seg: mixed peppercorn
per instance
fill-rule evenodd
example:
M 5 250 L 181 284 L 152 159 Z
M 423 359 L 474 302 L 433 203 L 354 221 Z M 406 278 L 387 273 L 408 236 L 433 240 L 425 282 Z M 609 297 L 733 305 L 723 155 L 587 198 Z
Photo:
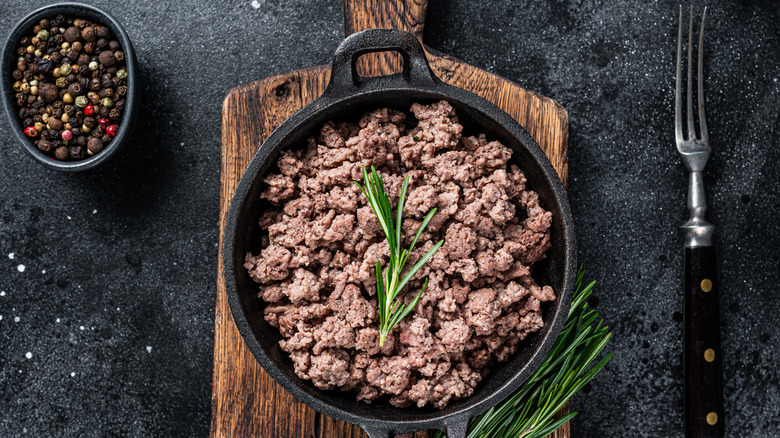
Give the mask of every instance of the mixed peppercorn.
M 127 92 L 127 72 L 123 50 L 107 27 L 79 18 L 72 19 L 59 15 L 51 19 L 42 19 L 32 30 L 32 34 L 20 40 L 16 69 L 12 72 L 13 88 L 24 133 L 31 138 L 39 150 L 60 160 L 80 160 L 101 152 L 117 133 L 123 114 Z

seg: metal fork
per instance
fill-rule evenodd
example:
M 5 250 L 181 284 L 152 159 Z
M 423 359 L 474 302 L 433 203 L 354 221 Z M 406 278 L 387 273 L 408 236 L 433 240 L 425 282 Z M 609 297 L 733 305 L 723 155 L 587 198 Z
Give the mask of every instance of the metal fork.
M 703 41 L 706 16 L 706 7 L 703 13 L 699 38 L 697 78 L 697 90 L 699 130 L 698 137 L 694 123 L 692 83 L 693 15 L 691 10 L 689 18 L 686 109 L 687 121 L 687 133 L 683 132 L 682 90 L 683 14 L 680 6 L 675 107 L 675 133 L 677 149 L 689 173 L 688 209 L 691 217 L 682 227 L 685 234 L 684 251 L 685 276 L 684 281 L 684 414 L 686 436 L 690 438 L 724 437 L 724 427 L 722 380 L 722 352 L 720 344 L 720 330 L 715 257 L 715 249 L 713 244 L 714 226 L 704 218 L 707 207 L 702 172 L 711 154 L 711 150 L 705 117 L 703 67 Z

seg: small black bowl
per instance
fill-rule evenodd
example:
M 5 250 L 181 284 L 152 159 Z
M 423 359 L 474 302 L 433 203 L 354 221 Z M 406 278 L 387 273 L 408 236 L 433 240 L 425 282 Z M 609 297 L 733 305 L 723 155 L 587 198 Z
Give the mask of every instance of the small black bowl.
M 0 93 L 2 93 L 2 102 L 12 130 L 23 149 L 44 166 L 61 171 L 73 172 L 86 170 L 97 166 L 116 154 L 128 141 L 136 120 L 138 100 L 137 98 L 136 71 L 137 60 L 129 37 L 120 23 L 105 11 L 90 5 L 69 2 L 50 5 L 36 10 L 19 21 L 8 36 L 0 56 Z M 127 91 L 125 108 L 117 134 L 101 152 L 91 157 L 76 161 L 60 161 L 38 150 L 33 143 L 24 133 L 20 121 L 12 87 L 13 80 L 11 76 L 18 58 L 16 51 L 20 40 L 25 35 L 31 33 L 32 28 L 42 19 L 55 17 L 59 13 L 71 18 L 83 18 L 103 25 L 109 28 L 116 39 L 120 44 L 125 55 L 127 78 Z

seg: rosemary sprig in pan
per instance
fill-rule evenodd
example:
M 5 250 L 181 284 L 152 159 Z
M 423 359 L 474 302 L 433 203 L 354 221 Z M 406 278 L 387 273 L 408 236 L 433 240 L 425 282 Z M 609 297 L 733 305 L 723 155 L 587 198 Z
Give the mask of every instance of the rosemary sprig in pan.
M 376 265 L 377 295 L 379 304 L 380 326 L 380 335 L 379 346 L 383 346 L 387 337 L 395 326 L 412 311 L 419 300 L 427 285 L 428 279 L 426 278 L 421 290 L 412 302 L 407 305 L 403 304 L 402 300 L 395 299 L 407 283 L 443 244 L 444 240 L 438 241 L 402 278 L 401 275 L 409 255 L 420 236 L 435 213 L 436 207 L 428 212 L 416 233 L 409 248 L 401 248 L 402 242 L 401 235 L 403 216 L 403 207 L 410 177 L 405 177 L 398 205 L 395 220 L 393 217 L 389 199 L 385 192 L 382 178 L 373 166 L 371 174 L 363 167 L 363 176 L 365 187 L 355 182 L 367 198 L 369 204 L 375 213 L 386 236 L 390 252 L 390 257 L 387 268 L 383 270 L 379 260 Z
M 605 347 L 611 335 L 598 313 L 588 309 L 587 300 L 591 294 L 595 281 L 583 287 L 584 270 L 580 267 L 577 277 L 573 301 L 563 330 L 541 366 L 512 396 L 470 422 L 467 438 L 541 438 L 548 435 L 573 418 L 578 413 L 572 412 L 559 419 L 555 419 L 555 414 L 569 399 L 592 379 L 608 363 L 612 356 L 610 352 L 589 369 L 591 364 Z M 439 431 L 435 438 L 441 438 L 445 435 Z

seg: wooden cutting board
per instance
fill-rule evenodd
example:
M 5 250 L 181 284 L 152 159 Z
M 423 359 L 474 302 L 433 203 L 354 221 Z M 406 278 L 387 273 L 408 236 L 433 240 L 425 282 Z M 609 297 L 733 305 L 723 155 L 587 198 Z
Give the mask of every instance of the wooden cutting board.
M 224 226 L 231 198 L 241 176 L 254 154 L 274 129 L 293 113 L 319 96 L 328 84 L 331 66 L 322 65 L 271 77 L 231 89 L 223 102 L 221 162 L 218 271 L 214 341 L 211 437 L 240 437 L 285 438 L 366 437 L 358 427 L 335 420 L 316 412 L 297 400 L 266 374 L 256 361 L 236 329 L 227 300 L 221 252 Z M 434 72 L 441 80 L 474 93 L 492 102 L 518 121 L 542 147 L 565 184 L 568 176 L 567 156 L 568 118 L 565 109 L 552 100 L 511 82 L 425 46 L 428 59 Z M 369 28 L 396 28 L 410 31 L 422 40 L 427 0 L 345 0 L 345 35 Z M 363 56 L 359 62 L 359 70 L 364 77 L 400 71 L 400 59 L 390 54 L 376 53 Z M 568 422 L 550 437 L 570 438 L 570 427 Z M 430 436 L 425 431 L 403 436 L 419 438 Z

